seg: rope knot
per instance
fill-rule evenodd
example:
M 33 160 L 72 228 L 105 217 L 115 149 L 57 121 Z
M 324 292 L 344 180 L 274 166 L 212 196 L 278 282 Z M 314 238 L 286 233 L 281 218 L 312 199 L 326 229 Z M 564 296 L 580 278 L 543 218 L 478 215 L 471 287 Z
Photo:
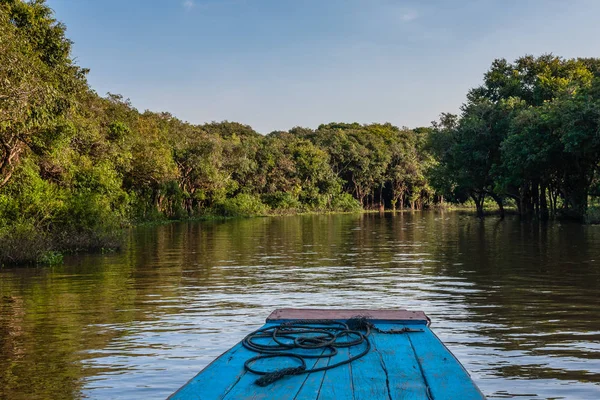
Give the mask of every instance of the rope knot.
M 254 382 L 259 386 L 264 387 L 286 376 L 302 374 L 307 368 L 303 366 L 298 366 L 300 367 L 295 367 L 285 368 L 275 371 L 266 374 Z
M 367 317 L 363 316 L 356 316 L 346 321 L 346 323 L 349 329 L 355 331 L 367 331 L 374 326 L 373 323 L 368 320 Z

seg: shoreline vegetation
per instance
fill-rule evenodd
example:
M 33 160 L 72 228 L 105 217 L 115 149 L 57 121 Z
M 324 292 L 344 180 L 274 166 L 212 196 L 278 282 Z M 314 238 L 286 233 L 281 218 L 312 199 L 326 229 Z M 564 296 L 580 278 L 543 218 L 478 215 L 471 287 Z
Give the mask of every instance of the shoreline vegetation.
M 115 94 L 99 95 L 87 84 L 87 70 L 75 64 L 65 26 L 57 21 L 45 1 L 0 0 L 0 265 L 30 263 L 59 264 L 65 252 L 118 250 L 126 227 L 156 221 L 282 214 L 370 211 L 441 208 L 472 204 L 479 218 L 492 206 L 502 218 L 507 207 L 525 219 L 567 218 L 590 223 L 600 223 L 600 176 L 600 59 L 564 59 L 553 55 L 525 56 L 512 63 L 500 59 L 493 62 L 480 87 L 470 90 L 459 115 L 444 114 L 430 126 L 411 129 L 390 124 L 326 123 L 314 129 L 297 127 L 264 135 L 243 124 L 227 121 L 193 125 L 164 112 L 138 111 L 125 97 Z

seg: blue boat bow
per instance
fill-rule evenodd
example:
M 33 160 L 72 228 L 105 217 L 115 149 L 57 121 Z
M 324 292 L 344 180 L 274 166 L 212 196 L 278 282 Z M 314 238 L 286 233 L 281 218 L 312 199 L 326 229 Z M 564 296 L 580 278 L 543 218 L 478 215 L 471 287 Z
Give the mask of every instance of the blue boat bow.
M 219 357 L 169 398 L 174 400 L 203 399 L 323 399 L 423 399 L 427 400 L 458 399 L 484 399 L 483 395 L 460 363 L 429 328 L 429 320 L 423 312 L 402 310 L 374 310 L 292 309 L 276 309 L 267 319 L 266 324 Z

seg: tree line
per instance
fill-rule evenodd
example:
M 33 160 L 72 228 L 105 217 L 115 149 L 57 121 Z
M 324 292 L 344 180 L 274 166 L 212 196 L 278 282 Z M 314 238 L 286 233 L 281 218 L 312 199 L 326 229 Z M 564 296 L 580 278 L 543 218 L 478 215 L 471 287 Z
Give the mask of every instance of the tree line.
M 475 204 L 479 215 L 483 216 L 483 205 L 486 197 L 494 200 L 502 212 L 506 202 L 514 203 L 521 216 L 545 219 L 559 215 L 581 220 L 588 215 L 589 198 L 600 196 L 600 182 L 597 177 L 600 161 L 600 59 L 593 58 L 565 59 L 551 55 L 545 55 L 538 57 L 524 56 L 511 63 L 503 59 L 494 61 L 481 86 L 470 90 L 459 115 L 444 114 L 433 125 L 431 140 L 438 163 L 430 175 L 431 183 L 437 190 L 461 202 L 470 197 Z
M 56 20 L 51 9 L 42 1 L 0 0 L 0 260 L 7 262 L 51 256 L 53 251 L 113 248 L 118 246 L 120 228 L 131 223 L 164 219 L 317 211 L 355 211 L 364 208 L 397 207 L 423 208 L 432 201 L 433 191 L 426 180 L 426 171 L 433 158 L 424 149 L 427 137 L 426 130 L 401 129 L 390 124 L 326 124 L 315 129 L 299 128 L 262 135 L 246 125 L 228 121 L 195 125 L 184 122 L 168 113 L 140 112 L 124 97 L 112 93 L 102 98 L 90 88 L 86 79 L 87 70 L 76 65 L 71 56 L 71 43 L 65 34 L 65 26 Z
M 119 247 L 122 228 L 132 223 L 168 219 L 302 212 L 353 211 L 364 209 L 423 209 L 445 201 L 459 203 L 471 200 L 482 217 L 485 199 L 493 199 L 502 212 L 506 205 L 514 205 L 522 216 L 548 217 L 562 215 L 583 219 L 588 211 L 588 198 L 599 194 L 598 170 L 600 150 L 599 117 L 600 60 L 596 59 L 567 60 L 550 55 L 520 58 L 513 63 L 497 59 L 484 77 L 483 85 L 470 91 L 459 115 L 445 114 L 429 127 L 410 129 L 389 124 L 329 123 L 313 129 L 299 127 L 262 135 L 247 125 L 226 121 L 195 125 L 180 120 L 168 113 L 138 111 L 126 98 L 112 93 L 102 98 L 87 85 L 87 70 L 75 64 L 64 28 L 44 1 L 0 0 L 0 262 L 42 261 L 52 262 L 59 252 Z

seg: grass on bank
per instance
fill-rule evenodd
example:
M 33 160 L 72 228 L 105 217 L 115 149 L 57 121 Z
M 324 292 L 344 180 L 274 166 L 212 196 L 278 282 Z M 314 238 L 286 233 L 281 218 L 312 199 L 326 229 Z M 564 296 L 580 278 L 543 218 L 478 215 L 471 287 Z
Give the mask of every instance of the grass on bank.
M 359 212 L 363 207 L 349 194 L 343 193 L 331 199 L 316 197 L 310 201 L 303 202 L 288 193 L 278 193 L 260 196 L 241 193 L 234 197 L 225 199 L 195 215 L 190 215 L 182 210 L 173 213 L 176 217 L 167 219 L 164 214 L 153 210 L 140 212 L 133 206 L 130 220 L 124 220 L 105 203 L 92 201 L 88 198 L 85 202 L 70 204 L 65 211 L 60 213 L 52 224 L 40 224 L 35 218 L 7 219 L 0 221 L 0 266 L 21 264 L 38 265 L 54 265 L 62 263 L 63 254 L 82 252 L 103 252 L 117 250 L 122 246 L 125 228 L 132 226 L 160 224 L 180 220 L 208 220 L 277 215 L 289 215 L 309 213 L 344 212 Z M 21 213 L 17 210 L 23 205 L 18 205 L 13 213 L 16 218 Z
M 100 252 L 117 250 L 121 247 L 124 235 L 124 230 L 114 225 L 102 227 L 96 227 L 96 229 L 65 229 L 57 231 L 44 231 L 27 222 L 19 222 L 0 228 L 0 266 L 9 265 L 33 264 L 38 265 L 61 265 L 65 254 L 80 252 Z

